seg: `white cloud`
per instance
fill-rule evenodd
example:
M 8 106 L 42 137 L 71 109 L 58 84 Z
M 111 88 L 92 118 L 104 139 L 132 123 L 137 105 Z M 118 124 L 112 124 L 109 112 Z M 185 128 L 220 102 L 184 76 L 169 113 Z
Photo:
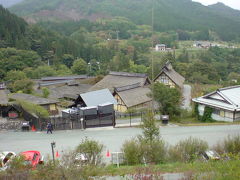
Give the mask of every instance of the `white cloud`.
M 221 2 L 235 9 L 239 9 L 240 11 L 240 1 L 238 0 L 192 0 L 198 2 L 199 2 L 205 5 L 216 4 L 214 3 Z

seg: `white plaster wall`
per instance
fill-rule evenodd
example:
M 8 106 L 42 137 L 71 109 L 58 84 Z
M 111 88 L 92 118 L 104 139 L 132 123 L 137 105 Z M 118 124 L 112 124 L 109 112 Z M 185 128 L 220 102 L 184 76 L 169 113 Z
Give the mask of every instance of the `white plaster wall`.
M 231 122 L 233 122 L 233 118 L 229 118 L 218 116 L 220 115 L 212 114 L 212 119 L 216 120 L 217 121 Z
M 205 105 L 203 105 L 199 104 L 198 108 L 199 112 L 199 115 L 203 116 L 205 107 Z

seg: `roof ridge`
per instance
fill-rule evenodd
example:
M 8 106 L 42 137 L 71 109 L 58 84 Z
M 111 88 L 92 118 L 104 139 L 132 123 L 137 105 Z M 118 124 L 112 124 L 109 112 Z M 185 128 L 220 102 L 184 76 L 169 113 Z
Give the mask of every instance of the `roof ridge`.
M 238 106 L 227 97 L 222 93 L 219 91 L 215 91 L 226 100 L 231 104 L 236 106 Z
M 229 89 L 240 88 L 240 85 L 235 85 L 237 86 L 231 86 L 217 89 L 217 91 L 228 90 Z
M 147 77 L 147 74 L 140 73 L 136 73 L 124 72 L 118 72 L 110 71 L 109 74 L 110 75 L 122 76 L 133 77 L 143 77 L 141 78 L 146 77 Z
M 127 85 L 119 87 L 118 87 L 113 88 L 118 92 L 126 91 L 127 90 L 134 89 L 140 87 L 141 87 L 141 83 L 139 81 L 138 83 Z

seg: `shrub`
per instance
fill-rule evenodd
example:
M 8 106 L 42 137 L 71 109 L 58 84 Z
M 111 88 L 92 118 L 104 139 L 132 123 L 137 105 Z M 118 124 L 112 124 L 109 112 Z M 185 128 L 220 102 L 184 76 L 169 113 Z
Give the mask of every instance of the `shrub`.
M 201 121 L 206 122 L 212 122 L 213 121 L 212 117 L 213 109 L 210 107 L 206 106 L 204 110 L 204 113 L 201 119 Z
M 139 140 L 141 149 L 141 153 L 142 157 L 141 159 L 143 159 L 145 163 L 152 163 L 157 164 L 164 163 L 166 161 L 167 157 L 167 148 L 166 144 L 163 140 L 159 138 L 160 139 L 156 139 L 150 142 L 149 141 Z
M 208 149 L 208 143 L 200 139 L 190 137 L 191 138 L 181 141 L 174 146 L 171 147 L 169 151 L 169 157 L 171 161 L 175 161 L 190 162 L 195 160 L 200 154 Z
M 146 141 L 152 141 L 156 139 L 159 139 L 160 137 L 160 133 L 159 128 L 156 123 L 156 119 L 154 117 L 154 113 L 152 111 L 148 110 L 147 114 L 145 116 L 144 114 L 143 123 L 141 127 L 143 131 L 143 135 L 140 137 Z
M 218 143 L 214 148 L 217 152 L 221 154 L 225 153 L 240 154 L 240 135 L 236 135 L 238 136 L 228 136 L 222 143 Z
M 139 142 L 137 139 L 134 139 L 126 141 L 125 142 L 122 147 L 122 151 L 124 154 L 125 163 L 129 165 L 131 165 L 140 164 L 142 160 L 142 154 Z
M 94 140 L 90 140 L 86 138 L 78 145 L 75 151 L 76 151 L 76 154 L 83 154 L 86 159 L 87 164 L 94 165 L 98 165 L 102 163 L 102 152 L 104 148 L 104 146 L 98 142 Z

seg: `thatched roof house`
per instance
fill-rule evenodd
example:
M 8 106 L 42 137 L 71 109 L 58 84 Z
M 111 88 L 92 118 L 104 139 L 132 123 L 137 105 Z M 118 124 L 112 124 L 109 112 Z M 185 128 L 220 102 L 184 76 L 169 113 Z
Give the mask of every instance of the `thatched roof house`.
M 130 85 L 138 83 L 142 86 L 150 84 L 151 82 L 146 74 L 133 73 L 121 72 L 110 72 L 110 73 L 88 90 L 91 91 L 98 90 L 108 88 L 113 94 L 115 86 L 116 87 L 118 87 Z
M 182 89 L 184 84 L 185 78 L 179 74 L 179 73 L 174 70 L 170 62 L 168 61 L 163 67 L 161 71 L 155 79 L 154 82 L 159 82 L 171 87 L 178 87 Z
M 149 96 L 151 92 L 151 91 L 148 87 L 144 86 L 144 87 L 139 83 L 115 88 L 114 92 L 114 96 L 118 103 L 116 108 L 115 109 L 120 112 L 124 112 L 128 110 L 129 109 L 136 109 L 145 108 L 149 106 L 152 101 L 152 98 L 150 97 Z
M 8 97 L 11 99 L 16 100 L 20 100 L 32 103 L 33 104 L 39 105 L 43 107 L 48 110 L 51 115 L 55 115 L 58 114 L 57 104 L 59 101 L 51 99 L 44 98 L 31 95 L 22 93 L 14 93 L 16 94 L 12 94 Z

